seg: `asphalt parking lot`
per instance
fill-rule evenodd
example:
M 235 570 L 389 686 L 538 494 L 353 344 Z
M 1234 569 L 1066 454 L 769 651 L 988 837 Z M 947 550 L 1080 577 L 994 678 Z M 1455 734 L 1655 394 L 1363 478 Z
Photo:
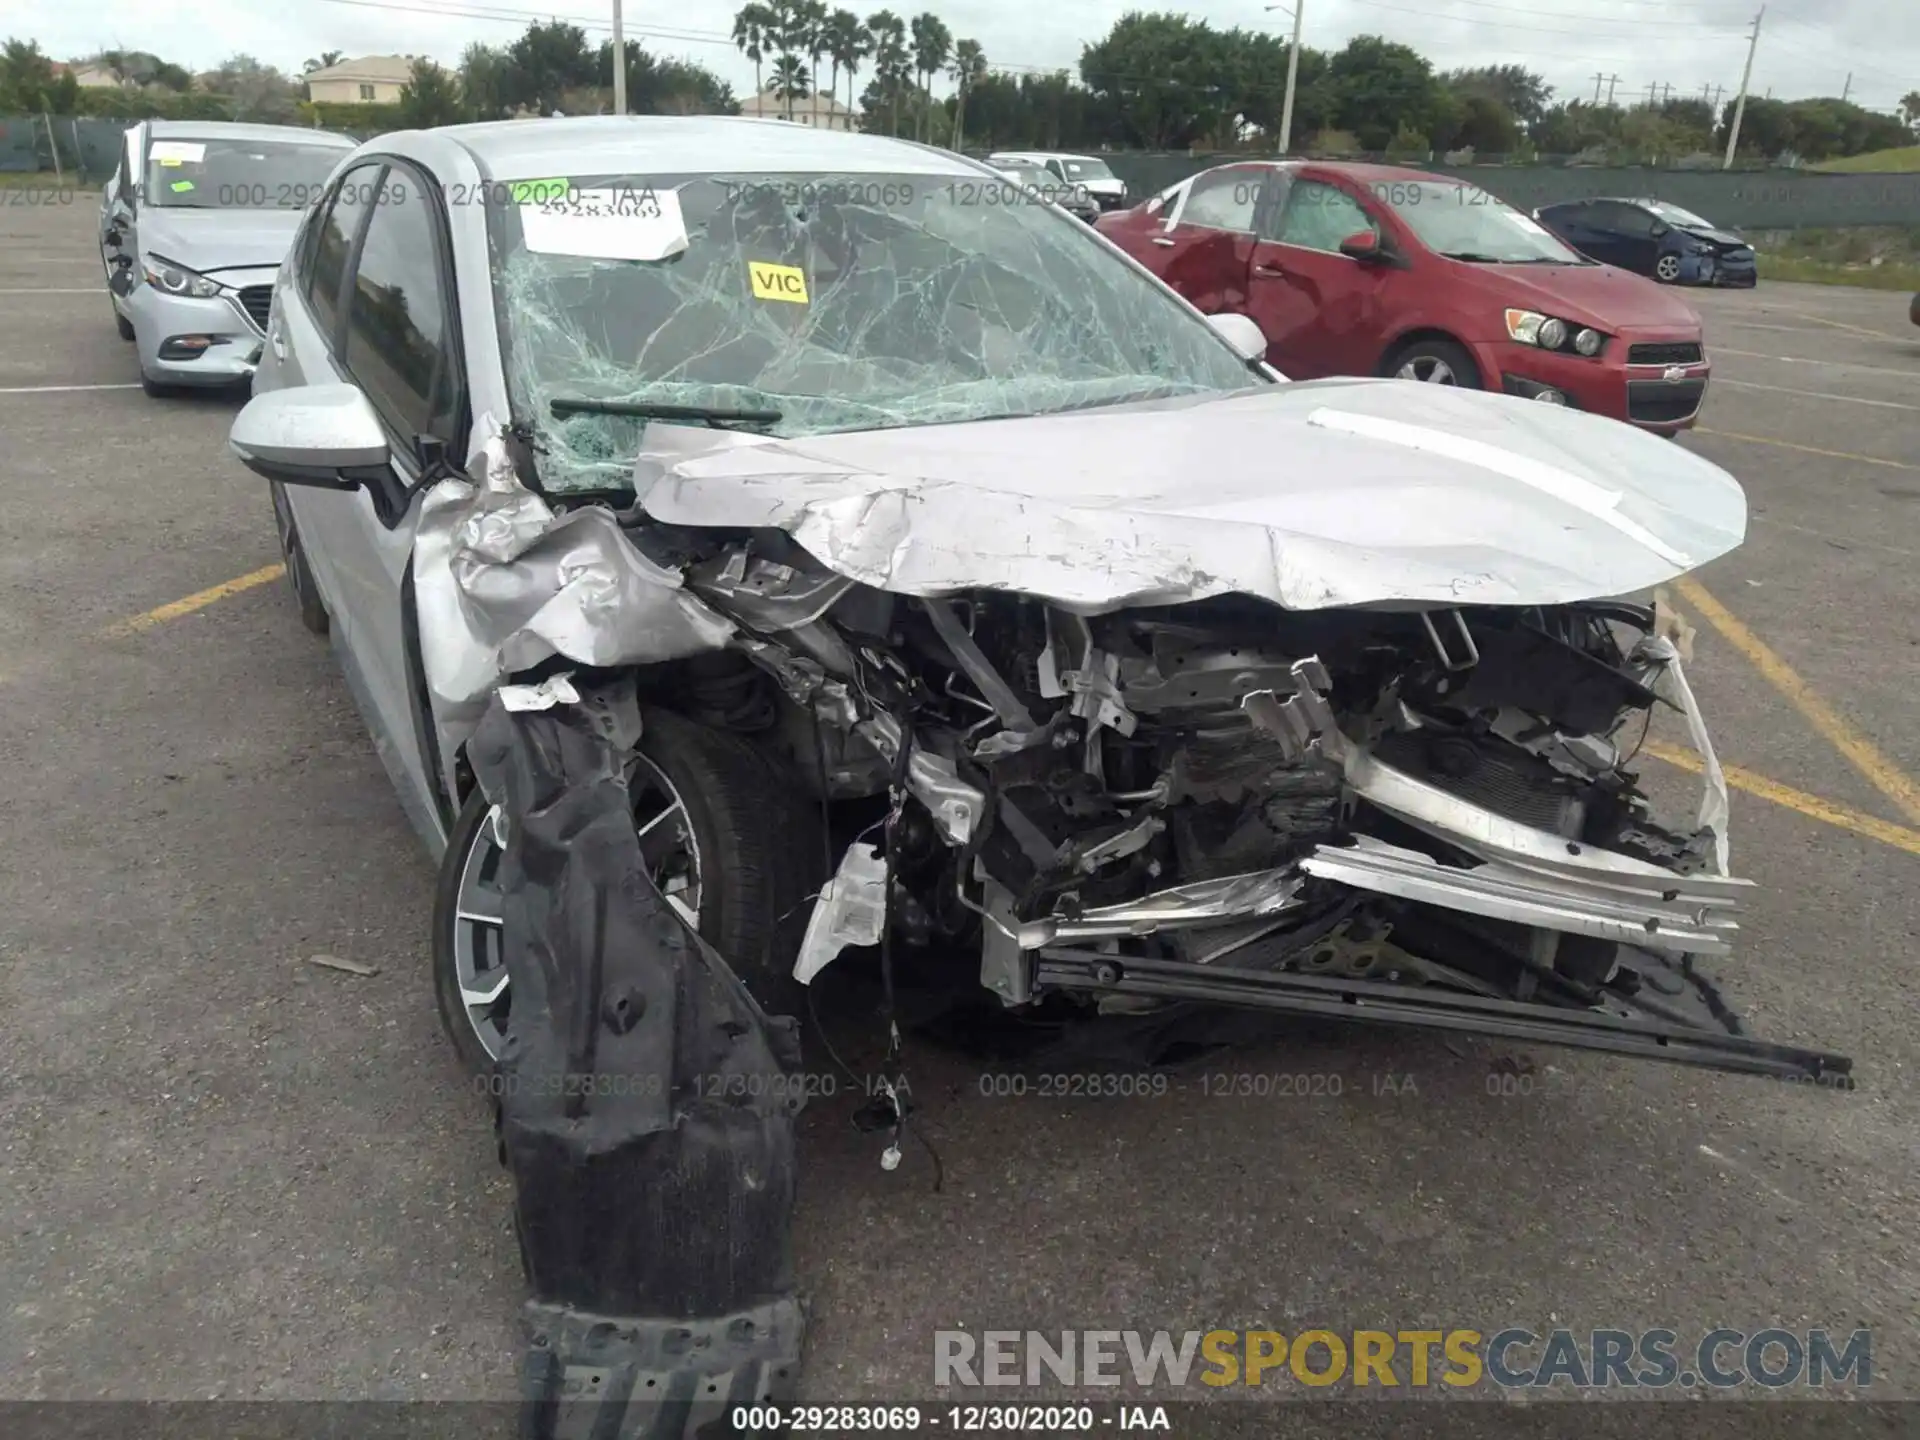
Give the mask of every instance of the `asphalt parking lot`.
M 962 1056 L 926 1050 L 910 1071 L 923 1125 L 945 1168 L 939 1193 L 924 1150 L 888 1174 L 843 1094 L 806 1112 L 797 1250 L 812 1314 L 805 1394 L 824 1402 L 929 1398 L 935 1329 L 1479 1328 L 1873 1328 L 1873 1393 L 1920 1398 L 1920 1006 L 1914 986 L 1920 895 L 1920 737 L 1920 341 L 1902 295 L 1774 284 L 1753 292 L 1696 293 L 1716 370 L 1703 426 L 1683 441 L 1739 476 L 1753 506 L 1748 544 L 1675 593 L 1698 632 L 1692 677 L 1734 780 L 1734 866 L 1762 887 L 1726 989 L 1761 1034 L 1853 1054 L 1861 1086 L 1853 1095 L 1587 1055 L 1369 1031 L 1309 1031 L 1231 1062 L 1235 1072 L 1340 1075 L 1338 1098 L 1222 1097 L 1191 1075 L 1157 1098 L 992 1098 Z M 515 1395 L 521 1277 L 487 1112 L 438 1031 L 426 969 L 432 869 L 406 825 L 326 646 L 304 632 L 281 582 L 266 487 L 225 452 L 234 399 L 148 400 L 110 318 L 84 192 L 67 206 L 0 205 L 0 586 L 0 844 L 0 1156 L 0 1398 L 507 1398 Z M 1529 1093 L 1489 1094 L 1490 1070 L 1519 1066 Z M 317 952 L 379 967 L 365 978 L 309 964 Z M 1682 801 L 1693 779 L 1658 759 L 1647 768 Z M 1653 753 L 1678 756 L 1682 729 L 1662 721 Z

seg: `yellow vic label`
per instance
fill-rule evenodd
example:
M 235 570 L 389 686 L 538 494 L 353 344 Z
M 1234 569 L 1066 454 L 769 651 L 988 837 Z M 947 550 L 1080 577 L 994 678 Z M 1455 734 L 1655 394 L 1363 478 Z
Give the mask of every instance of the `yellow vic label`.
M 803 270 L 797 267 L 750 261 L 748 265 L 751 292 L 754 298 L 803 304 L 810 304 Z
M 178 157 L 169 156 L 160 158 L 158 162 L 162 167 L 180 167 L 184 162 Z

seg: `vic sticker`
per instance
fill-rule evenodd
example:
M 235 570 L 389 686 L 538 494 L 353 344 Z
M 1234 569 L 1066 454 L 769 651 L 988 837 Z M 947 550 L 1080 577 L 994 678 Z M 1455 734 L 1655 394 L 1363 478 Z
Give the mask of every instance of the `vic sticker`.
M 749 261 L 748 268 L 752 295 L 757 299 L 810 304 L 803 270 L 797 267 Z

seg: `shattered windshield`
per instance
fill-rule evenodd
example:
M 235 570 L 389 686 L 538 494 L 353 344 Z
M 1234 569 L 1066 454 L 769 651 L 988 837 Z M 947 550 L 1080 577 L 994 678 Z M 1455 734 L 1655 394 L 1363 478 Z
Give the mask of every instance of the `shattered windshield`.
M 541 485 L 551 492 L 626 486 L 648 418 L 602 410 L 666 407 L 692 407 L 691 419 L 785 436 L 1022 416 L 1200 393 L 1227 392 L 1263 383 L 1209 326 L 1043 198 L 994 175 L 785 174 L 753 176 L 564 178 L 512 184 L 488 202 L 500 262 L 494 272 L 514 417 L 532 427 Z

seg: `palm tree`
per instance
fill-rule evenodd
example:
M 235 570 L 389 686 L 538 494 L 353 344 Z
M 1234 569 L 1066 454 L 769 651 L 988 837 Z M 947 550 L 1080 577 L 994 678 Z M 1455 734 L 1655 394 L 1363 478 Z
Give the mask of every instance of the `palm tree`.
M 850 10 L 837 9 L 828 16 L 825 27 L 826 52 L 832 64 L 831 93 L 837 97 L 837 77 L 843 68 L 849 77 L 849 114 L 857 108 L 854 84 L 859 60 L 871 50 L 871 40 L 858 16 Z
M 793 7 L 796 49 L 809 60 L 809 94 L 818 95 L 817 73 L 818 65 L 826 50 L 826 28 L 828 13 L 824 0 L 794 0 Z
M 344 53 L 336 50 L 324 51 L 318 58 L 310 58 L 303 64 L 303 73 L 311 73 L 315 71 L 325 69 L 339 63 L 345 58 Z
M 955 43 L 953 56 L 948 72 L 956 85 L 956 98 L 953 127 L 952 148 L 958 152 L 963 146 L 965 105 L 969 89 L 987 75 L 987 65 L 983 50 L 977 40 L 961 39 Z
M 906 26 L 901 18 L 889 10 L 882 10 L 871 15 L 866 23 L 871 40 L 876 76 L 890 101 L 890 132 L 898 138 L 898 112 L 900 93 L 908 69 L 909 55 L 906 44 Z
M 787 102 L 787 118 L 792 119 L 792 101 L 797 98 L 806 98 L 810 93 L 805 67 L 800 57 L 793 54 L 783 54 L 777 57 L 772 68 L 772 87 L 775 95 Z
M 769 47 L 774 16 L 768 6 L 757 1 L 743 6 L 735 15 L 732 32 L 733 44 L 756 66 L 755 95 L 764 93 L 761 65 Z
M 916 77 L 926 77 L 920 83 L 922 102 L 916 137 L 925 142 L 929 137 L 931 98 L 930 89 L 933 77 L 943 69 L 951 52 L 952 36 L 945 24 L 933 12 L 924 12 L 914 18 L 911 25 L 913 66 Z

